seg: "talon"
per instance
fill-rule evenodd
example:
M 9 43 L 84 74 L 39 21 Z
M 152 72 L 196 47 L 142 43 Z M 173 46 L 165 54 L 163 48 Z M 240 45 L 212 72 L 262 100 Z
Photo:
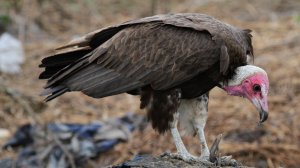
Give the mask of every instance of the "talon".
M 200 158 L 207 160 L 209 160 L 209 156 L 203 155 L 201 155 Z
M 209 156 L 200 156 L 200 158 L 199 158 L 201 162 L 206 163 L 204 164 L 211 166 L 215 164 L 209 160 Z
M 200 157 L 199 159 L 198 157 L 198 161 L 203 163 L 204 164 L 208 166 L 211 166 L 216 165 L 210 161 L 209 162 L 209 157 Z

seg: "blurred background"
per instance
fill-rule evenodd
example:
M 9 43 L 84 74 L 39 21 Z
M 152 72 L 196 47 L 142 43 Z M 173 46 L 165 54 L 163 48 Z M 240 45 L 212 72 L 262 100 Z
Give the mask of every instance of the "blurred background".
M 129 112 L 144 114 L 139 108 L 139 98 L 124 94 L 96 100 L 79 93 L 68 93 L 46 104 L 39 95 L 45 82 L 38 80 L 38 75 L 43 70 L 38 68 L 41 59 L 53 52 L 55 48 L 62 45 L 75 38 L 97 29 L 129 20 L 162 13 L 193 12 L 208 14 L 237 27 L 252 29 L 253 41 L 255 58 L 254 63 L 267 71 L 270 79 L 269 106 L 269 119 L 261 126 L 257 125 L 259 117 L 254 107 L 247 101 L 240 98 L 231 97 L 219 89 L 213 89 L 210 94 L 209 116 L 206 128 L 206 135 L 209 147 L 218 134 L 223 134 L 223 139 L 220 146 L 221 155 L 231 155 L 246 166 L 265 167 L 299 167 L 300 163 L 300 41 L 300 0 L 153 0 L 29 0 L 0 0 L 0 37 L 9 34 L 14 43 L 12 50 L 19 51 L 16 63 L 17 69 L 12 72 L 0 68 L 0 145 L 4 144 L 20 126 L 27 123 L 38 124 L 46 124 L 51 122 L 74 123 L 86 124 L 98 120 L 105 120 L 112 117 L 122 116 Z M 87 167 L 97 167 L 120 163 L 138 154 L 149 154 L 158 155 L 166 151 L 175 152 L 175 147 L 169 133 L 162 135 L 155 133 L 149 125 L 142 131 L 134 131 L 126 143 L 122 143 L 88 162 Z M 184 137 L 184 141 L 190 152 L 196 155 L 200 155 L 200 146 L 196 137 Z M 0 150 L 0 159 L 10 157 L 14 158 L 18 157 L 17 150 L 7 149 L 9 150 Z M 1 50 L 0 55 L 0 64 L 5 60 Z

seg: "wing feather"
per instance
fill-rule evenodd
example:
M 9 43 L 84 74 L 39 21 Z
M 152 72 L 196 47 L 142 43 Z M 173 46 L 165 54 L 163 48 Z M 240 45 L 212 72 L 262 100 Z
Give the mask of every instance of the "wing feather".
M 46 69 L 44 78 L 49 78 L 48 82 L 45 88 L 52 88 L 56 91 L 83 91 L 84 93 L 93 97 L 102 97 L 137 89 L 146 85 L 150 85 L 154 90 L 166 90 L 181 84 L 200 74 L 205 74 L 214 65 L 219 64 L 219 69 L 220 75 L 228 74 L 229 70 L 233 71 L 236 67 L 245 63 L 247 58 L 246 54 L 249 49 L 252 54 L 251 36 L 248 30 L 242 30 L 223 23 L 207 15 L 186 13 L 188 14 L 179 14 L 159 15 L 130 21 L 117 25 L 109 27 L 92 32 L 57 49 L 62 58 L 52 57 L 42 63 Z M 84 52 L 77 58 L 66 57 L 75 53 Z M 52 63 L 58 68 L 50 68 Z M 56 60 L 65 60 L 59 61 L 56 65 Z M 56 89 L 59 86 L 65 86 Z
M 151 25 L 141 26 L 138 25 L 128 28 L 118 33 L 111 39 L 113 43 L 107 47 L 107 52 L 105 56 L 102 56 L 97 59 L 97 64 L 102 67 L 111 68 L 113 64 L 114 69 L 123 76 L 132 78 L 137 81 L 151 85 L 154 89 L 161 90 L 167 89 L 174 86 L 174 84 L 182 83 L 187 80 L 208 69 L 212 65 L 219 61 L 219 55 L 220 51 L 212 39 L 211 35 L 205 31 L 201 32 L 189 29 L 183 29 L 172 26 L 161 25 L 161 27 L 154 30 L 152 26 L 157 27 L 157 24 Z M 98 55 L 93 54 L 90 58 L 94 60 Z M 159 34 L 159 39 L 155 38 Z M 147 75 L 142 74 L 142 72 L 147 73 Z
M 68 86 L 68 88 L 72 91 L 81 91 L 86 94 L 93 97 L 97 98 L 106 97 L 104 96 L 125 92 L 134 89 L 137 87 L 141 87 L 145 84 L 138 82 L 132 82 L 131 83 L 132 79 L 123 77 L 119 74 L 110 69 L 102 68 L 95 64 L 93 64 L 83 69 L 74 75 L 70 77 L 61 83 L 61 85 Z

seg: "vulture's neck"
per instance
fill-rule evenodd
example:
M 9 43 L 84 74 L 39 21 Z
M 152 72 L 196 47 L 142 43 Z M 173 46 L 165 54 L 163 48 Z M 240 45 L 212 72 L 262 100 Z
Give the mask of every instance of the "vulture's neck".
M 236 86 L 241 85 L 244 80 L 249 77 L 258 73 L 262 73 L 266 75 L 267 75 L 265 71 L 262 69 L 256 66 L 250 65 L 244 65 L 246 66 L 241 66 L 236 69 L 235 72 L 234 76 L 226 82 L 221 82 L 220 84 L 222 89 L 223 88 L 230 86 Z

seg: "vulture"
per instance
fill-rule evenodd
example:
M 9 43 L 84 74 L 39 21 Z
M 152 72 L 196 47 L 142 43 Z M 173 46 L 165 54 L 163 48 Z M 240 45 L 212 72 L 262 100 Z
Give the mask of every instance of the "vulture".
M 208 94 L 211 89 L 217 86 L 225 91 L 230 95 L 244 97 L 248 99 L 259 110 L 260 123 L 264 122 L 268 116 L 267 96 L 269 87 L 267 73 L 261 68 L 248 64 L 247 58 L 253 58 L 253 49 L 251 39 L 251 30 L 238 28 L 222 22 L 208 15 L 195 13 L 180 13 L 159 15 L 129 21 L 116 25 L 97 30 L 72 41 L 61 47 L 57 48 L 55 53 L 45 58 L 41 62 L 40 67 L 45 68 L 38 78 L 48 80 L 41 95 L 47 96 L 45 101 L 49 101 L 67 92 L 80 91 L 84 94 L 94 98 L 101 98 L 118 94 L 125 93 L 140 96 L 140 109 L 146 109 L 148 118 L 154 129 L 161 133 L 171 131 L 177 150 L 173 156 L 179 157 L 186 161 L 197 160 L 208 160 L 210 153 L 205 139 L 204 128 L 206 123 L 208 107 Z M 190 154 L 185 147 L 181 139 L 177 126 L 178 122 L 182 128 L 193 135 L 198 134 L 201 146 L 201 156 L 197 157 Z

